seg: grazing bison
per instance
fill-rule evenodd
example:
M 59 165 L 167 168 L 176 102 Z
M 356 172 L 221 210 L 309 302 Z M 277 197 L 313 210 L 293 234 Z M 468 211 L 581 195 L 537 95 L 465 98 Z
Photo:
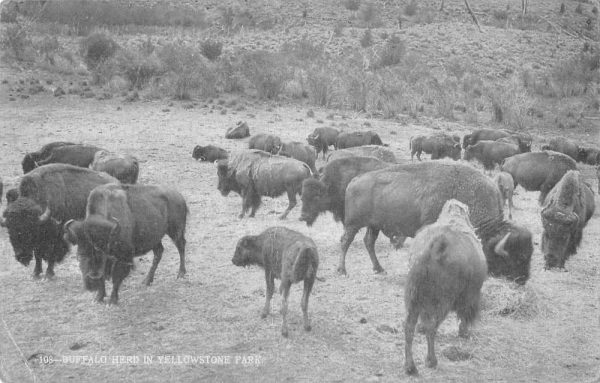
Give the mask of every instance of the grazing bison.
M 531 151 L 532 139 L 531 135 L 527 133 L 517 132 L 500 129 L 480 129 L 464 136 L 463 141 L 463 149 L 470 145 L 474 145 L 478 142 L 484 140 L 495 141 L 504 138 L 511 138 L 512 141 L 517 143 L 521 152 L 523 153 Z
M 115 153 L 104 150 L 101 150 L 95 153 L 93 162 L 90 166 L 91 169 L 104 172 L 114 177 L 123 183 L 130 184 L 135 184 L 137 181 L 139 173 L 139 164 L 137 159 L 133 156 Z
M 238 241 L 232 263 L 237 266 L 257 265 L 264 269 L 266 284 L 266 302 L 260 317 L 265 318 L 270 312 L 270 302 L 274 292 L 274 278 L 281 279 L 280 292 L 283 296 L 281 312 L 283 319 L 281 332 L 284 337 L 288 336 L 287 314 L 288 308 L 288 300 L 291 284 L 304 281 L 304 289 L 301 304 L 303 315 L 305 331 L 310 331 L 311 327 L 308 316 L 308 302 L 317 272 L 319 261 L 317 249 L 313 240 L 298 232 L 282 227 L 272 227 L 267 229 L 260 234 L 244 236 Z
M 564 154 L 552 151 L 543 151 L 541 152 L 530 152 L 515 155 L 506 159 L 501 166 L 501 171 L 508 172 L 514 178 L 514 186 L 521 185 L 525 190 L 532 191 L 540 191 L 539 204 L 543 204 L 547 194 L 568 170 L 576 170 L 576 161 Z
M 509 216 L 508 214 L 509 219 L 512 219 L 513 200 L 512 199 L 514 191 L 514 181 L 512 177 L 509 173 L 505 172 L 500 172 L 495 175 L 493 179 L 496 184 L 500 190 L 503 201 L 503 206 L 508 202 Z
M 221 148 L 211 145 L 203 146 L 197 145 L 193 150 L 192 154 L 192 158 L 203 161 L 212 162 L 223 159 L 227 159 L 228 155 L 227 151 Z
M 251 136 L 250 135 L 250 133 L 249 128 L 246 122 L 238 121 L 235 127 L 232 127 L 226 130 L 225 138 L 230 139 L 239 139 L 247 137 Z
M 531 255 L 533 251 L 531 232 L 526 228 L 503 220 L 502 200 L 498 189 L 491 179 L 470 166 L 442 161 L 433 161 L 413 164 L 398 165 L 366 173 L 353 179 L 346 189 L 345 206 L 344 234 L 342 238 L 342 250 L 338 272 L 345 274 L 345 257 L 350 244 L 361 227 L 367 227 L 364 242 L 376 272 L 384 271 L 376 257 L 374 245 L 380 230 L 389 238 L 399 237 L 398 243 L 402 243 L 405 236 L 413 237 L 422 226 L 434 222 L 439 214 L 444 203 L 450 199 L 456 199 L 469 206 L 470 218 L 482 243 L 487 260 L 490 274 L 494 276 L 503 276 L 523 285 L 528 280 Z
M 304 180 L 302 186 L 302 207 L 300 220 L 306 222 L 308 226 L 312 226 L 319 215 L 328 211 L 332 212 L 335 220 L 344 222 L 344 204 L 346 187 L 353 178 L 363 173 L 384 168 L 391 165 L 372 157 L 348 157 L 334 160 L 327 163 L 323 169 L 320 180 L 309 178 Z
M 411 137 L 409 145 L 409 149 L 411 150 L 411 160 L 414 160 L 414 154 L 416 153 L 418 160 L 421 161 L 421 153 L 424 152 L 431 155 L 431 159 L 434 160 L 447 157 L 456 160 L 460 160 L 461 149 L 460 142 L 455 141 L 454 137 L 444 134 L 436 134 L 431 136 L 421 136 Z
M 37 162 L 49 156 L 53 149 L 64 146 L 69 145 L 74 145 L 74 143 L 68 142 L 64 142 L 61 141 L 49 143 L 43 146 L 40 150 L 35 152 L 27 153 L 24 157 L 21 164 L 22 164 L 23 173 L 26 174 L 38 166 Z
M 300 142 L 290 142 L 286 143 L 282 143 L 277 155 L 293 158 L 304 163 L 308 165 L 314 175 L 318 174 L 315 164 L 316 159 L 315 150 L 310 146 L 304 144 Z
M 104 173 L 64 164 L 52 164 L 34 169 L 22 178 L 19 188 L 18 198 L 9 204 L 3 214 L 5 218 L 2 223 L 8 230 L 9 238 L 14 250 L 16 259 L 26 267 L 35 255 L 34 277 L 38 278 L 42 271 L 42 260 L 47 261 L 46 277 L 50 278 L 54 276 L 54 263 L 62 261 L 68 250 L 68 244 L 63 240 L 62 231 L 62 223 L 70 219 L 84 218 L 88 195 L 96 186 L 108 183 L 118 183 L 118 180 Z
M 268 134 L 258 134 L 250 137 L 248 148 L 262 150 L 272 154 L 276 154 L 279 150 L 282 144 L 280 138 L 276 136 Z
M 285 219 L 290 211 L 297 205 L 296 194 L 301 193 L 302 181 L 311 176 L 310 168 L 305 164 L 295 159 L 279 156 L 273 156 L 263 151 L 257 150 L 248 150 L 232 154 L 228 160 L 221 160 L 217 162 L 218 189 L 223 196 L 227 196 L 233 190 L 242 197 L 242 210 L 238 218 L 243 218 L 247 210 L 251 208 L 250 218 L 254 216 L 261 203 L 261 196 L 277 197 L 287 192 L 289 203 L 287 208 L 280 218 Z
M 314 128 L 316 129 L 307 137 L 308 144 L 316 148 L 316 155 L 318 159 L 318 153 L 323 152 L 323 157 L 324 159 L 329 148 L 330 145 L 335 147 L 339 132 L 337 129 L 329 127 Z
M 555 137 L 550 140 L 548 144 L 542 146 L 541 149 L 544 150 L 549 150 L 557 152 L 562 153 L 570 157 L 575 161 L 579 160 L 580 154 L 579 146 L 572 141 L 561 137 Z
M 459 336 L 467 336 L 467 329 L 478 316 L 481 287 L 487 275 L 487 264 L 481 245 L 471 226 L 468 207 L 457 200 L 451 199 L 445 203 L 437 221 L 430 225 L 423 227 L 416 236 L 409 251 L 410 269 L 404 291 L 404 299 L 407 315 L 404 327 L 405 341 L 405 373 L 410 374 L 417 374 L 417 369 L 413 360 L 412 345 L 417 320 L 421 317 L 427 340 L 427 352 L 426 365 L 433 368 L 437 366 L 434 344 L 437 330 L 450 311 L 455 311 L 460 321 Z
M 468 161 L 474 159 L 478 161 L 483 165 L 485 170 L 492 171 L 496 165 L 501 165 L 505 158 L 521 153 L 517 145 L 503 142 L 482 140 L 476 143 L 477 144 L 466 146 L 464 154 L 464 159 Z
M 600 164 L 600 150 L 596 148 L 586 148 L 580 147 L 579 150 L 579 156 L 578 161 L 583 162 L 590 165 L 596 165 Z
M 94 160 L 94 157 L 97 152 L 104 149 L 91 145 L 77 144 L 61 146 L 51 149 L 49 156 L 37 161 L 37 165 L 40 166 L 53 163 L 59 163 L 68 164 L 80 167 L 88 168 Z
M 343 158 L 352 157 L 373 157 L 385 162 L 391 163 L 395 163 L 397 162 L 396 158 L 394 154 L 390 149 L 377 145 L 363 145 L 365 146 L 360 146 L 343 149 L 332 152 L 327 158 L 327 162 Z
M 572 255 L 576 253 L 577 248 L 581 242 L 583 229 L 593 214 L 595 209 L 594 195 L 589 186 L 584 182 L 582 177 L 578 171 L 569 170 L 547 195 L 541 214 L 542 222 L 544 230 L 542 236 L 542 251 L 544 255 L 546 268 L 564 268 L 565 261 Z
M 155 272 L 163 253 L 162 239 L 166 234 L 173 240 L 179 253 L 180 262 L 178 278 L 185 276 L 185 232 L 188 209 L 184 198 L 180 193 L 170 188 L 146 185 L 127 185 L 113 184 L 96 187 L 89 196 L 84 220 L 78 221 L 70 220 L 64 226 L 64 238 L 70 242 L 78 245 L 78 257 L 85 288 L 89 290 L 97 290 L 96 301 L 102 302 L 106 294 L 104 279 L 112 279 L 113 286 L 109 303 L 118 304 L 118 291 L 121 283 L 133 267 L 133 258 L 144 254 L 152 250 L 154 254 L 152 265 L 144 281 L 147 286 L 153 282 Z
M 342 149 L 359 146 L 368 145 L 383 145 L 383 144 L 378 134 L 373 131 L 366 131 L 362 132 L 351 132 L 353 133 L 343 132 L 339 133 L 336 143 L 336 149 Z

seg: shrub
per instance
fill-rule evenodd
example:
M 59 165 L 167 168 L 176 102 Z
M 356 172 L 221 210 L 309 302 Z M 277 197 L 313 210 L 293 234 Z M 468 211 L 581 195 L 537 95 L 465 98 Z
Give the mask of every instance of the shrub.
M 58 40 L 56 36 L 46 36 L 34 44 L 39 54 L 43 57 L 44 61 L 51 65 L 55 65 L 55 56 L 56 52 L 60 50 L 60 45 Z
M 395 35 L 388 39 L 379 53 L 379 60 L 378 67 L 384 67 L 391 66 L 399 64 L 404 56 L 406 51 L 404 43 L 398 36 Z
M 338 21 L 335 25 L 333 31 L 335 37 L 340 37 L 342 36 L 345 25 L 345 23 L 341 21 Z
M 363 22 L 367 27 L 376 27 L 380 24 L 379 15 L 379 11 L 374 3 L 369 2 L 361 5 L 358 11 L 358 16 L 359 20 Z
M 159 59 L 155 54 L 143 56 L 139 54 L 129 54 L 127 60 L 122 67 L 124 76 L 128 79 L 130 83 L 134 88 L 141 89 L 154 77 L 164 74 L 165 70 Z
M 219 41 L 215 41 L 210 39 L 208 39 L 201 43 L 201 51 L 204 56 L 208 59 L 212 61 L 216 60 L 222 53 L 222 49 L 223 43 Z
M 262 50 L 257 50 L 245 54 L 242 58 L 241 66 L 245 77 L 256 89 L 258 97 L 264 99 L 273 99 L 277 98 L 284 88 L 286 81 L 292 77 L 292 72 L 286 65 L 284 57 L 281 54 Z
M 407 4 L 404 8 L 404 14 L 408 16 L 415 16 L 418 10 L 418 5 L 416 1 L 415 0 L 411 0 L 409 4 Z
M 29 37 L 29 28 L 28 23 L 22 22 L 17 22 L 12 24 L 6 25 L 2 33 L 1 44 L 17 61 L 23 61 L 27 59 L 29 60 L 27 53 L 28 48 L 31 48 L 32 44 L 31 40 Z
M 344 0 L 343 4 L 346 9 L 352 11 L 356 11 L 359 9 L 360 5 L 360 0 Z
M 360 40 L 360 43 L 363 48 L 366 48 L 372 45 L 373 43 L 373 41 L 371 29 L 366 29 L 363 34 L 363 35 Z
M 325 51 L 323 45 L 314 43 L 306 37 L 300 39 L 292 42 L 285 42 L 281 48 L 281 52 L 287 57 L 292 64 L 299 62 L 312 63 L 325 57 Z
M 107 36 L 101 33 L 95 33 L 81 40 L 80 45 L 80 52 L 89 70 L 93 70 L 100 64 L 113 56 L 117 50 L 118 46 L 114 40 Z
M 215 70 L 204 59 L 200 51 L 188 46 L 184 46 L 180 44 L 171 44 L 162 48 L 158 55 L 165 67 L 165 69 L 168 73 L 167 79 L 171 95 L 177 99 L 184 100 L 188 100 L 192 98 L 195 93 L 205 97 L 216 95 L 216 81 Z
M 336 86 L 336 70 L 327 66 L 315 65 L 307 71 L 307 79 L 308 95 L 312 104 L 319 106 L 330 107 L 334 97 L 334 93 Z
M 527 113 L 533 105 L 533 100 L 526 91 L 518 75 L 513 76 L 508 84 L 489 91 L 489 96 L 491 100 L 494 121 L 503 123 L 515 129 L 521 130 L 527 127 L 530 117 Z
M 220 60 L 219 70 L 218 75 L 220 85 L 223 91 L 229 93 L 236 92 L 240 92 L 244 90 L 243 81 L 240 72 L 238 63 L 234 61 L 234 58 L 230 57 L 225 57 Z

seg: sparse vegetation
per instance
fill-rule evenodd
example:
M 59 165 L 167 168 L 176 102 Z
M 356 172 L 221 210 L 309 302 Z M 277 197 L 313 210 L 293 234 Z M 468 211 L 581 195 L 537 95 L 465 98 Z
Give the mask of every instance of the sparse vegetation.
M 359 9 L 360 5 L 360 0 L 344 0 L 343 4 L 346 9 L 352 11 L 356 11 Z
M 411 0 L 404 8 L 404 14 L 407 16 L 413 16 L 417 14 L 418 8 L 418 4 L 416 0 Z
M 372 33 L 370 28 L 369 28 L 365 30 L 360 40 L 360 43 L 363 48 L 365 48 L 370 47 L 373 43 Z
M 202 54 L 209 60 L 214 61 L 221 55 L 222 51 L 223 44 L 222 42 L 209 39 L 202 42 L 201 47 Z
M 383 67 L 391 66 L 399 64 L 404 56 L 406 51 L 405 44 L 398 36 L 395 35 L 388 39 L 379 53 L 379 61 L 378 66 Z
M 246 78 L 254 87 L 259 98 L 264 99 L 276 99 L 281 93 L 284 88 L 285 84 L 292 76 L 291 70 L 285 63 L 285 58 L 280 54 L 261 50 L 246 53 L 242 58 L 241 68 L 243 73 Z
M 379 18 L 379 10 L 377 6 L 372 2 L 367 2 L 362 4 L 359 8 L 358 13 L 358 18 L 366 27 L 371 28 L 379 26 L 381 22 Z

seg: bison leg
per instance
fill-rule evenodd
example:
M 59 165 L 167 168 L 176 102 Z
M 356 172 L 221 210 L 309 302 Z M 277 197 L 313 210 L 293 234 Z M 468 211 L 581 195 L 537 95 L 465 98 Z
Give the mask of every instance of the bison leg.
M 125 278 L 129 274 L 130 266 L 129 264 L 125 264 L 121 262 L 119 262 L 114 266 L 112 275 L 113 287 L 110 298 L 109 304 L 114 305 L 118 304 L 118 292 L 120 285 Z
M 437 318 L 427 315 L 423 321 L 425 328 L 427 343 L 427 349 L 426 366 L 434 369 L 437 365 L 437 359 L 435 353 L 435 344 L 434 346 L 436 332 L 438 327 L 441 322 L 442 321 Z
M 545 183 L 541 185 L 540 189 L 540 193 L 538 201 L 539 205 L 543 205 L 545 201 L 545 199 L 547 195 L 552 188 L 553 187 L 548 187 L 551 186 Z
M 147 286 L 148 286 L 152 283 L 154 278 L 155 272 L 160 261 L 161 260 L 164 249 L 164 248 L 161 242 L 159 242 L 153 249 L 154 256 L 153 259 L 152 265 L 143 283 Z
M 42 272 L 42 258 L 40 257 L 36 254 L 35 257 L 35 264 L 33 276 L 34 279 L 39 279 Z
M 418 373 L 417 369 L 414 362 L 412 350 L 412 346 L 416 324 L 417 324 L 419 313 L 414 305 L 411 305 L 408 310 L 408 314 L 405 323 L 404 327 L 405 343 L 405 373 L 409 375 L 414 375 Z
M 266 288 L 266 299 L 264 308 L 261 314 L 261 318 L 266 318 L 268 315 L 270 311 L 270 307 L 271 301 L 274 291 L 274 276 L 272 272 L 268 270 L 265 270 Z
M 177 277 L 178 279 L 184 277 L 186 273 L 185 260 L 185 253 L 186 239 L 185 241 L 183 230 L 182 231 L 179 237 L 175 240 L 174 241 L 178 251 L 180 258 L 180 264 L 178 273 Z
M 296 196 L 296 192 L 294 189 L 293 185 L 291 185 L 287 187 L 287 192 L 289 203 L 287 208 L 284 212 L 280 217 L 281 220 L 285 219 L 291 210 L 295 207 L 297 203 Z
M 375 243 L 379 233 L 379 230 L 372 227 L 368 227 L 363 240 L 371 260 L 373 266 L 373 270 L 377 273 L 383 273 L 384 270 L 379 263 L 375 253 Z
M 418 150 L 416 153 L 417 157 L 419 161 L 422 161 L 421 158 L 422 151 Z
M 291 282 L 287 280 L 282 280 L 281 282 L 280 291 L 283 297 L 282 302 L 281 312 L 282 316 L 282 326 L 281 333 L 283 337 L 288 337 L 287 313 L 288 311 L 288 300 L 291 284 Z
M 104 302 L 104 298 L 106 295 L 105 281 L 103 279 L 98 281 L 98 286 L 97 293 L 95 298 L 95 302 L 100 303 Z
M 308 304 L 309 298 L 314 282 L 314 277 L 310 278 L 306 278 L 304 281 L 304 287 L 303 294 L 301 302 L 301 307 L 303 312 L 304 326 L 305 331 L 311 331 L 312 328 L 308 316 Z
M 512 219 L 512 211 L 514 207 L 513 202 L 513 193 L 512 191 L 508 191 L 507 195 L 509 214 L 509 219 L 513 220 Z
M 339 274 L 345 275 L 347 274 L 345 264 L 345 260 L 347 251 L 349 247 L 357 233 L 359 229 L 352 227 L 345 227 L 345 231 L 341 238 L 341 250 L 342 250 L 337 270 Z
M 55 277 L 55 273 L 53 269 L 55 264 L 55 261 L 52 260 L 47 262 L 47 267 L 45 275 L 45 278 L 48 280 L 52 279 Z

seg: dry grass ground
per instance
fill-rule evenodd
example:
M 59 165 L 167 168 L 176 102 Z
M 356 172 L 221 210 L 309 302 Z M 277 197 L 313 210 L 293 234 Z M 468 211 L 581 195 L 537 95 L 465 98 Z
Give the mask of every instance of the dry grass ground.
M 185 381 L 387 381 L 410 380 L 403 375 L 403 287 L 407 273 L 407 249 L 393 250 L 385 238 L 378 240 L 376 249 L 387 274 L 374 275 L 362 241 L 357 238 L 348 253 L 349 278 L 336 275 L 341 227 L 328 215 L 320 217 L 311 229 L 298 220 L 298 206 L 283 223 L 276 218 L 288 204 L 286 198 L 266 199 L 255 219 L 237 219 L 241 201 L 237 194 L 224 198 L 217 191 L 215 165 L 196 162 L 190 156 L 195 144 L 214 144 L 230 150 L 246 146 L 246 141 L 224 140 L 224 131 L 239 120 L 247 120 L 252 133 L 276 133 L 286 140 L 303 140 L 329 113 L 338 113 L 330 123 L 348 124 L 347 130 L 360 129 L 367 119 L 342 119 L 339 112 L 316 109 L 316 118 L 307 118 L 305 108 L 244 102 L 244 112 L 214 113 L 208 108 L 185 109 L 179 103 L 166 107 L 166 102 L 124 103 L 117 101 L 81 100 L 77 95 L 58 98 L 40 95 L 30 99 L 10 102 L 1 96 L 3 142 L 0 169 L 6 188 L 19 182 L 20 161 L 24 153 L 56 139 L 80 141 L 134 154 L 141 160 L 140 182 L 173 185 L 184 194 L 192 211 L 187 231 L 188 277 L 176 281 L 177 255 L 173 244 L 165 240 L 166 251 L 152 287 L 140 284 L 151 263 L 151 255 L 141 257 L 123 287 L 119 307 L 109 307 L 92 303 L 93 294 L 84 291 L 73 250 L 58 268 L 55 281 L 31 280 L 32 267 L 25 268 L 16 262 L 5 230 L 0 231 L 0 376 L 9 382 Z M 437 342 L 439 368 L 432 370 L 424 367 L 425 340 L 422 334 L 416 337 L 415 356 L 422 381 L 484 381 L 597 382 L 600 375 L 600 345 L 599 314 L 600 269 L 597 250 L 600 245 L 600 223 L 597 212 L 586 228 L 580 250 L 567 264 L 568 272 L 544 271 L 539 247 L 541 231 L 537 194 L 517 189 L 514 219 L 533 230 L 535 245 L 531 280 L 522 288 L 494 278 L 485 282 L 482 317 L 469 340 L 457 338 L 457 322 L 452 314 L 441 327 Z M 302 331 L 300 303 L 301 287 L 293 286 L 290 303 L 290 338 L 280 337 L 279 297 L 273 299 L 273 314 L 263 321 L 259 314 L 264 301 L 265 285 L 262 270 L 237 268 L 230 263 L 237 238 L 275 225 L 284 225 L 307 234 L 317 242 L 321 261 L 318 275 L 326 280 L 316 283 L 309 307 L 313 332 Z M 436 128 L 464 134 L 467 128 L 439 121 L 425 121 L 429 127 L 372 119 L 368 122 L 400 158 L 408 158 L 408 137 Z M 160 363 L 159 355 L 231 356 L 231 364 Z M 107 363 L 83 364 L 62 357 L 107 357 Z M 138 356 L 134 363 L 112 363 L 113 356 Z M 257 356 L 258 364 L 243 364 L 235 356 Z M 587 177 L 596 185 L 590 167 L 582 167 Z M 143 364 L 143 355 L 154 356 L 153 364 Z M 58 361 L 51 364 L 42 363 L 50 358 Z M 383 325 L 399 331 L 390 333 Z

